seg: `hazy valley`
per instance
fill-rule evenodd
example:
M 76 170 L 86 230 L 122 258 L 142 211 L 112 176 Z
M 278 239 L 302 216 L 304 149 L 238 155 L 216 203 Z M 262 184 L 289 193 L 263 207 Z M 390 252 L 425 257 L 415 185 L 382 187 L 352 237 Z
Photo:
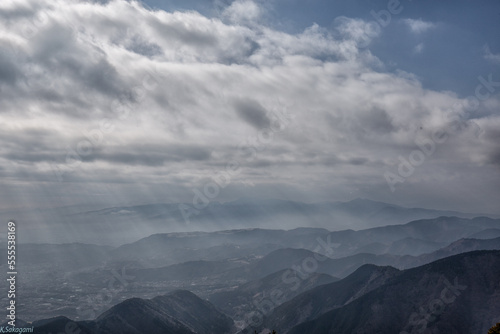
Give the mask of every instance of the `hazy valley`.
M 281 333 L 335 333 L 370 332 L 398 333 L 404 330 L 410 333 L 417 328 L 414 312 L 437 298 L 448 283 L 467 287 L 449 307 L 441 302 L 439 317 L 427 317 L 426 328 L 448 333 L 480 333 L 500 318 L 500 308 L 496 297 L 500 292 L 500 236 L 500 220 L 485 217 L 465 218 L 442 216 L 427 218 L 428 212 L 422 209 L 408 209 L 410 213 L 399 207 L 397 216 L 412 216 L 414 212 L 421 212 L 424 218 L 398 224 L 383 225 L 377 217 L 374 223 L 375 227 L 363 229 L 332 230 L 322 227 L 283 229 L 248 228 L 216 231 L 159 233 L 119 246 L 109 246 L 79 243 L 47 244 L 21 243 L 18 250 L 19 272 L 19 300 L 18 311 L 24 321 L 32 322 L 39 333 L 58 332 L 66 326 L 78 326 L 85 333 L 228 333 L 262 331 L 274 329 Z M 360 208 L 351 212 L 363 212 L 368 204 L 380 210 L 375 216 L 388 215 L 385 204 L 363 200 L 348 203 L 351 208 L 356 202 Z M 0 267 L 6 269 L 5 258 Z M 456 329 L 454 322 L 458 322 L 461 329 Z

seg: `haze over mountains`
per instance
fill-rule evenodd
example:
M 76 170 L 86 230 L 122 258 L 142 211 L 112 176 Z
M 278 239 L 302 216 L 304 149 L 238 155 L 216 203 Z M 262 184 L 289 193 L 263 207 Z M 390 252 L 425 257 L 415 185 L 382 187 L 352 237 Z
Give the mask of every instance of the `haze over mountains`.
M 434 328 L 449 328 L 449 320 L 464 319 L 462 325 L 476 333 L 491 324 L 500 309 L 488 293 L 496 294 L 500 278 L 494 268 L 477 270 L 467 263 L 477 260 L 486 265 L 495 265 L 499 254 L 488 250 L 500 250 L 500 220 L 486 217 L 467 218 L 451 216 L 440 216 L 432 218 L 361 229 L 332 230 L 318 227 L 304 227 L 289 229 L 248 228 L 213 231 L 156 233 L 120 246 L 103 246 L 81 243 L 51 244 L 22 243 L 17 255 L 23 275 L 19 278 L 21 304 L 19 308 L 24 320 L 33 321 L 42 334 L 78 323 L 84 333 L 142 333 L 144 327 L 149 333 L 210 333 L 215 327 L 219 332 L 235 333 L 241 330 L 277 329 L 279 333 L 312 332 L 348 333 L 353 330 L 371 333 L 367 328 L 373 323 L 373 334 L 378 330 L 396 333 L 394 329 L 407 325 L 408 319 L 419 306 L 401 301 L 411 297 L 402 292 L 394 295 L 383 287 L 390 283 L 398 285 L 397 291 L 402 291 L 412 284 L 412 291 L 433 297 L 437 292 L 429 288 L 455 279 L 447 266 L 452 256 L 465 256 L 459 262 L 457 276 L 471 284 L 479 277 L 472 270 L 484 274 L 487 280 L 465 294 L 446 320 L 432 321 Z M 430 215 L 442 212 L 399 208 L 375 202 L 360 200 L 336 205 L 353 217 L 361 217 L 371 211 L 381 225 L 383 216 L 395 223 L 397 216 Z M 479 306 L 477 296 L 485 299 L 489 306 L 473 315 L 466 313 Z M 283 208 L 273 202 L 274 213 L 291 209 L 290 202 L 280 202 Z M 400 302 L 404 304 L 396 319 L 386 318 Z M 338 327 L 328 321 L 330 314 L 342 325 Z M 388 327 L 377 327 L 381 318 L 389 322 Z M 383 303 L 379 305 L 370 297 L 374 292 Z M 398 282 L 409 271 L 413 278 Z M 6 268 L 6 259 L 0 259 L 0 268 Z M 241 216 L 256 219 L 249 211 Z M 177 306 L 183 310 L 184 314 L 174 313 Z M 321 205 L 311 205 L 313 211 L 318 211 Z M 425 267 L 430 263 L 439 263 L 431 267 Z M 415 303 L 424 303 L 423 299 L 417 299 Z M 470 333 L 461 329 L 456 333 Z M 106 217 L 112 213 L 100 212 Z M 211 318 L 222 320 L 212 323 Z M 360 306 L 362 313 L 355 313 Z M 96 216 L 95 211 L 86 214 Z
M 0 212 L 0 218 L 7 220 L 16 217 L 24 226 L 22 242 L 39 242 L 58 243 L 79 242 L 118 245 L 134 241 L 141 237 L 145 237 L 158 232 L 215 231 L 229 229 L 246 228 L 289 229 L 304 227 L 326 228 L 331 231 L 350 229 L 354 230 L 405 223 L 413 220 L 452 216 L 467 218 L 482 216 L 478 214 L 433 210 L 418 208 L 407 208 L 391 204 L 362 199 L 357 199 L 347 202 L 335 202 L 309 203 L 271 199 L 266 200 L 249 198 L 223 203 L 211 202 L 203 209 L 195 210 L 191 203 L 154 204 L 124 207 L 118 207 L 80 212 L 77 207 L 66 207 L 48 210 L 32 210 Z M 182 210 L 180 205 L 192 208 Z M 185 214 L 194 212 L 198 214 Z

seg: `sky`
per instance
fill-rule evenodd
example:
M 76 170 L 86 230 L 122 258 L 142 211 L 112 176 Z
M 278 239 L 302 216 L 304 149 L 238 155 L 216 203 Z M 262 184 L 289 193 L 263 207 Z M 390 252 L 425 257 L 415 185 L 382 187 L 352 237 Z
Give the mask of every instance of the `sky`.
M 192 203 L 200 198 L 223 202 L 242 197 L 276 198 L 310 202 L 337 201 L 366 198 L 405 206 L 500 214 L 500 1 L 420 1 L 244 0 L 164 1 L 2 0 L 0 8 L 0 210 L 22 210 L 63 206 L 108 207 L 161 202 Z

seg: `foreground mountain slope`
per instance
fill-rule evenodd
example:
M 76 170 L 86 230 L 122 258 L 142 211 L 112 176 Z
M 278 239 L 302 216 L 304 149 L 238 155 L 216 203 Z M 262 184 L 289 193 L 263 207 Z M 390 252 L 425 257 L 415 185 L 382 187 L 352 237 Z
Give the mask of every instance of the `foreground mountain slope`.
M 361 333 L 398 333 L 405 331 L 409 333 L 422 332 L 426 330 L 430 333 L 450 333 L 467 334 L 486 333 L 498 318 L 500 311 L 500 251 L 475 251 L 450 257 L 419 267 L 407 270 L 382 286 L 344 306 L 326 313 L 313 320 L 304 322 L 285 332 L 290 334 Z
M 364 265 L 349 276 L 339 281 L 314 288 L 301 294 L 289 301 L 276 308 L 264 321 L 264 327 L 273 328 L 279 332 L 283 332 L 302 322 L 315 318 L 335 308 L 338 308 L 387 282 L 391 278 L 400 274 L 400 271 L 391 267 L 378 267 L 374 265 Z
M 220 312 L 210 303 L 201 299 L 189 291 L 178 290 L 166 295 L 147 300 L 138 298 L 129 299 L 112 307 L 93 321 L 87 321 L 74 323 L 63 317 L 41 321 L 34 323 L 36 333 L 52 333 L 67 332 L 67 326 L 71 326 L 76 330 L 80 329 L 82 333 L 97 334 L 138 334 L 147 333 L 154 334 L 158 333 L 175 334 L 210 334 L 215 333 L 228 334 L 234 331 L 233 320 Z
M 88 327 L 94 325 L 90 322 L 82 322 L 76 323 L 66 317 L 60 316 L 54 318 L 46 319 L 35 321 L 31 324 L 34 328 L 34 333 L 41 334 L 66 333 L 91 334 L 94 334 L 94 331 Z
M 259 304 L 263 301 L 267 301 L 266 311 L 270 311 L 273 308 L 287 301 L 301 293 L 320 285 L 331 283 L 339 279 L 325 274 L 317 273 L 313 273 L 304 279 L 301 279 L 297 272 L 284 269 L 260 279 L 254 280 L 237 287 L 233 290 L 215 293 L 209 296 L 208 300 L 225 313 L 234 318 L 240 318 L 245 314 L 254 311 L 256 308 L 255 304 Z M 294 285 L 289 285 L 292 280 Z M 298 283 L 295 287 L 296 282 Z

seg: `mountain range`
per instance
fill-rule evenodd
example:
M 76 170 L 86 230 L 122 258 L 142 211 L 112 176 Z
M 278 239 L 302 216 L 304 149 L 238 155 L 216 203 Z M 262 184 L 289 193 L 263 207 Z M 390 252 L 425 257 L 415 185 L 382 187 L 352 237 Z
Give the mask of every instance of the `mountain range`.
M 21 275 L 18 282 L 23 303 L 20 309 L 25 321 L 62 316 L 79 321 L 95 321 L 98 316 L 113 306 L 134 298 L 149 300 L 174 291 L 186 290 L 211 303 L 221 312 L 235 321 L 235 325 L 240 329 L 246 314 L 261 310 L 267 316 L 300 295 L 324 285 L 343 282 L 346 291 L 359 291 L 352 295 L 337 296 L 326 306 L 332 310 L 384 283 L 385 274 L 375 280 L 364 281 L 351 275 L 366 265 L 382 267 L 389 274 L 417 267 L 455 255 L 477 250 L 500 250 L 500 238 L 496 237 L 495 231 L 500 230 L 500 220 L 485 217 L 465 218 L 443 216 L 431 219 L 422 219 L 399 225 L 390 225 L 360 230 L 331 231 L 323 228 L 299 228 L 288 230 L 251 228 L 208 232 L 185 232 L 159 233 L 116 247 L 77 243 L 57 244 L 20 244 L 18 256 Z M 6 267 L 6 259 L 0 259 L 0 266 Z M 7 302 L 6 297 L 0 297 L 0 302 Z M 0 287 L 7 288 L 4 281 Z
M 420 219 L 431 219 L 443 216 L 453 216 L 470 219 L 481 214 L 419 208 L 408 208 L 392 204 L 363 199 L 356 199 L 346 202 L 328 202 L 308 203 L 288 200 L 243 198 L 237 200 L 223 203 L 211 202 L 199 209 L 195 208 L 192 203 L 169 203 L 147 204 L 82 210 L 75 207 L 0 212 L 0 218 L 6 221 L 14 217 L 24 223 L 24 242 L 67 243 L 75 242 L 104 244 L 115 246 L 133 241 L 160 232 L 204 231 L 209 232 L 242 228 L 281 229 L 288 230 L 306 226 L 327 229 L 331 231 L 350 229 L 364 229 L 389 225 L 401 224 Z
M 301 333 L 321 334 L 328 333 L 460 333 L 474 334 L 485 333 L 500 317 L 500 250 L 489 251 L 473 251 L 452 256 L 411 269 L 401 270 L 387 266 L 363 265 L 344 279 L 310 287 L 273 309 L 267 310 L 256 305 L 253 311 L 247 310 L 246 317 L 232 319 L 220 311 L 208 301 L 202 299 L 188 291 L 179 290 L 150 299 L 130 298 L 112 307 L 93 320 L 72 322 L 69 318 L 61 317 L 32 322 L 36 333 L 64 332 L 67 328 L 80 329 L 80 333 L 103 334 L 173 333 L 177 334 L 206 333 L 267 333 L 272 329 L 280 333 L 296 334 Z M 257 291 L 268 291 L 270 287 L 260 290 L 263 284 L 274 284 L 275 278 L 270 278 L 242 286 L 233 291 L 245 296 Z M 224 304 L 224 295 L 213 295 L 211 301 Z M 236 301 L 237 296 L 226 295 L 227 299 Z M 318 275 L 315 279 L 329 279 Z M 268 295 L 263 300 L 270 300 Z

